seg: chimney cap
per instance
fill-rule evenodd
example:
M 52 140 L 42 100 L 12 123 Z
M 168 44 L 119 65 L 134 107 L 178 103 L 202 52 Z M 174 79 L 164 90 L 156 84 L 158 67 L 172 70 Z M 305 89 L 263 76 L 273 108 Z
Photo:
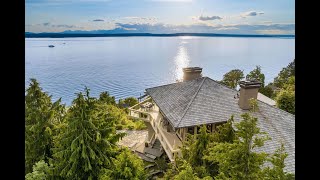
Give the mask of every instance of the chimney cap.
M 239 84 L 241 88 L 260 88 L 262 84 L 260 81 L 253 79 L 254 80 L 250 80 L 240 81 Z
M 187 68 L 183 68 L 183 72 L 202 72 L 202 68 L 200 67 L 185 67 Z

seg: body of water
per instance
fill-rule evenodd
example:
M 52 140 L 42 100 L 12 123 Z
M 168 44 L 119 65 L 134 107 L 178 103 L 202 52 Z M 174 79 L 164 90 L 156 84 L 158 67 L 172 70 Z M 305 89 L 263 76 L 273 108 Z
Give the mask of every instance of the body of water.
M 26 77 L 25 82 L 26 88 L 28 87 L 30 78 L 36 78 L 44 90 L 53 96 L 53 101 L 61 97 L 63 102 L 69 105 L 76 96 L 75 93 L 82 91 L 86 85 L 91 91 L 91 96 L 98 96 L 102 91 L 107 91 L 117 99 L 132 96 L 137 97 L 143 94 L 144 89 L 169 83 L 174 83 L 177 79 L 181 79 L 183 75 L 182 68 L 189 66 L 199 66 L 203 68 L 203 75 L 216 80 L 221 80 L 224 74 L 233 69 L 241 69 L 246 74 L 255 68 L 256 65 L 260 65 L 266 78 L 266 83 L 271 82 L 277 75 L 283 67 L 287 66 L 295 57 L 295 38 L 258 38 L 236 37 L 194 37 L 182 36 L 180 37 L 105 37 L 73 38 L 26 38 L 25 43 L 26 47 L 25 52 Z M 54 45 L 54 48 L 49 48 L 48 45 Z

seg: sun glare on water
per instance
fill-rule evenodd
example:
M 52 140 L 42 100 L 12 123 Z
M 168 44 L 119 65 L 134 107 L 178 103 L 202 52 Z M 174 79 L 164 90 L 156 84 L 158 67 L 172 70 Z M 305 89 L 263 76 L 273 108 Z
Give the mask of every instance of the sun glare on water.
M 182 41 L 178 49 L 177 54 L 174 59 L 175 67 L 175 79 L 178 80 L 182 80 L 183 76 L 183 73 L 182 68 L 188 67 L 190 61 L 189 58 L 187 50 L 185 46 L 186 42 L 184 41 Z

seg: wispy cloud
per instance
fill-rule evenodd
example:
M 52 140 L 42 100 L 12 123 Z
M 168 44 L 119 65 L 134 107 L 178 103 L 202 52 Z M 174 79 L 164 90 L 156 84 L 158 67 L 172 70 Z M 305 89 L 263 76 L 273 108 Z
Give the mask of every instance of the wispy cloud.
M 259 34 L 294 34 L 295 31 L 293 30 L 288 30 L 272 29 L 268 29 L 266 30 L 257 30 L 255 31 Z
M 244 18 L 249 17 L 256 16 L 264 14 L 264 12 L 260 11 L 262 12 L 254 11 L 250 11 L 242 13 L 241 14 L 240 16 Z
M 78 26 L 73 25 L 59 24 L 57 25 L 51 25 L 52 27 L 65 28 L 75 28 Z
M 83 29 L 83 27 L 74 25 L 62 24 L 53 24 L 49 22 L 44 22 L 46 23 L 36 24 L 27 24 L 26 26 L 28 30 L 28 31 L 32 31 L 34 29 L 42 30 L 42 32 L 56 32 L 60 30 L 60 31 L 66 29 Z
M 95 19 L 92 21 L 97 22 L 101 22 L 102 21 L 103 22 L 105 20 L 101 19 Z
M 202 16 L 202 15 L 197 18 L 202 21 L 216 20 L 220 20 L 223 18 L 219 16 Z
M 175 33 L 182 32 L 191 33 L 215 33 L 238 34 L 295 34 L 295 24 L 272 24 L 271 25 L 265 24 L 245 24 L 213 25 L 202 24 L 184 25 L 178 25 L 160 24 L 162 23 L 154 24 L 147 24 L 149 23 L 141 24 L 135 24 L 117 23 L 117 28 L 123 29 L 128 28 L 135 31 L 141 33 Z

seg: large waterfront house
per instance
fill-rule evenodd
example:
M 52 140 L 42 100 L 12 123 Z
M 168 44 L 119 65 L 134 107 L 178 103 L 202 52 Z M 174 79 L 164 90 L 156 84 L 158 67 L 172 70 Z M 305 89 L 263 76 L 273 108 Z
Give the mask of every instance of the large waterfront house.
M 250 111 L 249 98 L 256 98 L 258 103 L 259 110 L 253 114 L 258 118 L 258 125 L 262 131 L 267 132 L 272 139 L 266 142 L 260 150 L 268 153 L 272 153 L 279 147 L 281 142 L 284 142 L 288 156 L 285 161 L 286 166 L 284 170 L 291 172 L 295 172 L 295 116 L 276 107 L 274 101 L 258 92 L 261 83 L 256 81 L 240 81 L 240 91 L 231 89 L 208 77 L 202 77 L 202 68 L 196 67 L 184 68 L 184 78 L 182 82 L 174 83 L 146 89 L 146 99 L 138 104 L 129 108 L 129 116 L 144 120 L 148 128 L 148 135 L 145 144 L 148 147 L 152 147 L 156 141 L 161 143 L 161 151 L 165 152 L 170 160 L 174 162 L 175 156 L 181 156 L 181 152 L 179 148 L 185 139 L 187 133 L 192 134 L 198 133 L 199 129 L 199 125 L 206 125 L 210 132 L 214 132 L 217 126 L 225 122 L 233 115 L 236 122 L 241 120 L 240 114 Z

